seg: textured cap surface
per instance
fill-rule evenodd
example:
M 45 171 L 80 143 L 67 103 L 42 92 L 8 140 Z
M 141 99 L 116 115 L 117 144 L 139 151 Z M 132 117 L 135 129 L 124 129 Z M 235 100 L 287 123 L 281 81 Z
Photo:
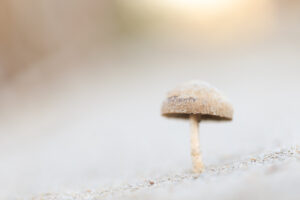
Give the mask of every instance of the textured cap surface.
M 221 94 L 221 92 L 207 83 L 200 81 L 191 81 L 186 83 L 179 86 L 173 90 L 168 93 L 167 98 L 163 103 L 161 111 L 163 115 L 173 117 L 184 117 L 190 114 L 197 114 L 202 115 L 209 118 L 224 119 L 232 119 L 233 115 L 233 108 L 231 104 L 227 98 Z

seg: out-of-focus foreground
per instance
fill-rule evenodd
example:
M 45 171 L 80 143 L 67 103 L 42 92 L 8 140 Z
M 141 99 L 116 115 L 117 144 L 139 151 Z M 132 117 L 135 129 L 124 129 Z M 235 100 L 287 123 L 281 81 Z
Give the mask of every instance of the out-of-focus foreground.
M 0 6 L 0 199 L 24 198 L 47 192 L 81 191 L 86 189 L 106 187 L 125 182 L 132 182 L 143 177 L 153 177 L 190 170 L 188 122 L 168 120 L 160 117 L 160 106 L 166 92 L 177 84 L 193 79 L 204 80 L 221 89 L 232 100 L 235 110 L 234 120 L 230 123 L 203 123 L 200 131 L 204 160 L 207 165 L 222 165 L 227 162 L 264 151 L 299 145 L 300 81 L 299 55 L 300 51 L 300 2 L 296 0 L 184 0 L 100 0 L 42 0 L 1 0 Z M 247 194 L 245 184 L 270 183 L 262 178 L 239 182 L 236 175 L 229 185 L 225 180 L 215 183 L 212 187 L 223 188 L 216 194 L 223 195 L 234 186 L 238 194 Z M 285 179 L 298 184 L 299 172 L 294 179 L 293 173 L 299 165 L 295 165 L 275 179 L 275 185 Z M 295 183 L 288 186 L 284 192 L 299 196 Z M 217 195 L 207 192 L 203 197 L 219 199 Z M 168 189 L 162 193 L 176 196 L 176 192 Z M 177 198 L 189 196 L 184 191 Z M 147 192 L 148 197 L 167 197 L 163 195 L 152 196 Z M 269 191 L 260 191 L 256 194 L 265 194 Z M 210 187 L 201 182 L 200 187 Z

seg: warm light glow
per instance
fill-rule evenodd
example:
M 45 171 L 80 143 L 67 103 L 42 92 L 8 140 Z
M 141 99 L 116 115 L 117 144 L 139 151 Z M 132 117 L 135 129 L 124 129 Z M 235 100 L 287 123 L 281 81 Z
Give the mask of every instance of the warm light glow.
M 234 3 L 238 0 L 165 0 L 166 6 L 172 7 L 179 10 L 185 10 L 203 12 L 208 13 L 212 12 L 211 13 L 219 12 L 224 9 L 225 9 L 234 5 Z
M 129 4 L 133 7 L 145 11 L 147 10 L 151 12 L 152 11 L 155 13 L 170 13 L 184 15 L 198 15 L 222 15 L 222 13 L 234 8 L 240 6 L 244 0 L 133 0 L 129 1 L 123 0 L 125 4 Z M 246 1 L 252 1 L 248 0 Z
M 154 31 L 165 32 L 168 38 L 173 37 L 177 38 L 182 37 L 185 41 L 188 38 L 193 38 L 193 42 L 198 39 L 206 42 L 215 41 L 217 43 L 221 43 L 221 41 L 238 41 L 238 38 L 256 37 L 254 35 L 261 35 L 268 31 L 272 25 L 273 10 L 271 0 L 129 0 L 123 0 L 125 4 L 129 5 L 129 1 L 131 6 L 130 14 L 135 13 L 134 17 L 137 19 L 146 19 L 142 25 L 156 24 L 147 30 Z
M 216 7 L 224 5 L 229 3 L 233 1 L 234 0 L 166 0 L 169 2 L 167 3 L 173 4 L 179 6 L 199 6 L 212 7 Z

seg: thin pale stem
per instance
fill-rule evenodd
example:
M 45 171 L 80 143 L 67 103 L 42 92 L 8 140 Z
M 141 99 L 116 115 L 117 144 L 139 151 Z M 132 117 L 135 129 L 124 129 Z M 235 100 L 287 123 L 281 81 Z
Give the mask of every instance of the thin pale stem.
M 190 115 L 191 136 L 191 152 L 193 167 L 193 172 L 195 173 L 199 173 L 203 172 L 204 168 L 204 166 L 202 160 L 202 155 L 200 151 L 199 136 L 199 128 L 200 116 L 194 115 Z

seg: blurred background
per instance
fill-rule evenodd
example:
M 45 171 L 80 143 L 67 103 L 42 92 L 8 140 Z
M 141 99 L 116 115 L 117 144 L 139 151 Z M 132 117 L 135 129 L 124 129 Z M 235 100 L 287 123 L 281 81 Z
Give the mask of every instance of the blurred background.
M 231 99 L 235 109 L 234 122 L 219 123 L 207 122 L 201 124 L 200 131 L 205 164 L 210 165 L 261 151 L 300 143 L 299 131 L 300 93 L 300 59 L 300 1 L 296 0 L 93 0 L 0 0 L 0 198 L 24 197 L 44 192 L 98 188 L 107 184 L 111 185 L 138 178 L 188 170 L 192 167 L 189 155 L 189 127 L 186 121 L 166 119 L 160 116 L 160 107 L 167 91 L 183 82 L 195 79 L 207 81 L 221 90 Z

